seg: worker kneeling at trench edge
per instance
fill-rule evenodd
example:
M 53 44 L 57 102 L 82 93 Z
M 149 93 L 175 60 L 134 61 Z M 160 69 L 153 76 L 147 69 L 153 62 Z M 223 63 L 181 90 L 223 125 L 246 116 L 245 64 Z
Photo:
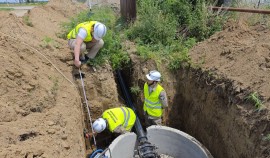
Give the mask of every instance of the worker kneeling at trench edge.
M 136 115 L 132 109 L 127 107 L 119 107 L 115 108 L 109 109 L 103 112 L 102 117 L 97 119 L 93 124 L 93 129 L 95 133 L 95 134 L 100 133 L 106 129 L 113 133 L 123 134 L 131 131 L 131 130 L 135 123 L 136 119 Z
M 97 21 L 87 21 L 77 25 L 74 29 L 69 32 L 67 36 L 68 42 L 69 47 L 74 51 L 74 57 L 75 57 L 74 61 L 74 65 L 79 68 L 80 67 L 82 63 L 87 63 L 89 59 L 94 59 L 98 52 L 103 46 L 105 42 L 101 39 L 106 35 L 107 29 L 107 28 L 104 24 Z

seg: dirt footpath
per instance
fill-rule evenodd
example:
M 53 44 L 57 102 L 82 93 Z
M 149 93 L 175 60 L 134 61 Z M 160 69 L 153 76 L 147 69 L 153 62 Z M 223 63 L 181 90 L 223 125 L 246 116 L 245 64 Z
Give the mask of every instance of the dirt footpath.
M 5 7 L 0 7 L 3 8 L 10 8 L 15 9 L 10 12 L 14 14 L 19 17 L 25 16 L 23 15 L 28 12 L 30 10 L 34 8 L 36 6 L 9 6 Z

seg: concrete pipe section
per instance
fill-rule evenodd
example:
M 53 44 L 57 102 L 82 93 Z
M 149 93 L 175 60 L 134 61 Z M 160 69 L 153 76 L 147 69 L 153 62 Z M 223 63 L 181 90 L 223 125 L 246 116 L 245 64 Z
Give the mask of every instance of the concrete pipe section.
M 149 142 L 157 147 L 158 154 L 163 155 L 167 155 L 164 157 L 181 158 L 213 158 L 209 151 L 198 141 L 194 138 L 187 134 L 183 132 L 169 127 L 163 126 L 152 126 L 147 129 L 147 135 Z M 116 138 L 109 147 L 109 150 L 104 154 L 107 156 L 113 158 L 131 158 L 138 157 L 133 153 L 136 153 L 136 141 L 137 137 L 135 133 L 127 133 Z

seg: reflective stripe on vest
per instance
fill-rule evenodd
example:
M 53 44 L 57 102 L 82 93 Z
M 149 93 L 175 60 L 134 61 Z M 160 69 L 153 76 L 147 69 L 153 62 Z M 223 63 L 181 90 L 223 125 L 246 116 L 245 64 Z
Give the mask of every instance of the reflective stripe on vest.
M 155 117 L 161 117 L 161 116 L 163 112 L 162 105 L 159 98 L 161 91 L 165 90 L 158 84 L 157 85 L 154 91 L 153 90 L 151 94 L 149 94 L 149 87 L 146 82 L 144 86 L 144 98 L 145 96 L 144 104 L 144 108 L 143 106 L 144 111 L 146 111 L 148 115 Z
M 160 101 L 156 102 L 155 103 L 150 101 L 147 99 L 145 99 L 145 102 L 147 103 L 145 103 L 147 107 L 157 109 L 161 109 L 162 107 Z
M 102 117 L 108 121 L 108 129 L 112 132 L 120 125 L 121 125 L 128 131 L 130 131 L 134 124 L 136 119 L 136 116 L 132 109 L 125 107 L 119 107 L 121 108 L 117 108 L 109 109 L 104 112 Z
M 128 114 L 126 117 L 126 112 L 122 106 L 121 109 L 124 115 L 124 121 L 125 119 L 123 126 L 125 129 L 127 127 L 130 117 L 130 112 L 127 108 Z
M 88 22 L 84 22 L 79 24 L 72 30 L 71 30 L 67 36 L 67 39 L 76 39 L 78 32 L 80 28 L 84 28 L 87 32 L 87 35 L 85 39 L 83 40 L 86 42 L 90 42 L 92 39 L 91 30 L 93 26 L 97 21 L 90 21 Z

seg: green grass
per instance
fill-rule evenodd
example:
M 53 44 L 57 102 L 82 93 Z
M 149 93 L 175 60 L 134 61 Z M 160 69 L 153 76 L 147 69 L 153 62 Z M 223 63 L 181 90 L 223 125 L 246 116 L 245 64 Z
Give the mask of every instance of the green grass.
M 270 134 L 267 134 L 264 138 L 263 136 L 263 140 L 268 141 L 270 141 Z
M 56 95 L 59 88 L 59 81 L 57 77 L 49 76 L 48 75 L 49 81 L 50 79 L 53 83 L 53 84 L 50 90 L 51 92 L 51 94 Z
M 139 86 L 137 85 L 135 86 L 130 87 L 131 94 L 132 93 L 136 95 L 140 94 L 141 90 Z
M 23 16 L 23 22 L 28 26 L 33 27 L 32 21 L 30 20 L 29 16 Z
M 58 94 L 57 93 L 58 88 L 59 90 L 59 82 L 57 78 L 56 77 L 53 81 L 53 85 L 51 89 L 51 93 L 54 95 Z
M 1 8 L 0 6 L 0 11 L 10 11 L 15 9 L 13 8 Z
M 52 41 L 53 43 L 53 39 L 47 36 L 46 35 L 42 41 L 47 44 L 51 43 Z
M 142 59 L 146 60 L 150 59 L 154 59 L 156 58 L 154 53 L 152 51 L 150 47 L 146 45 L 137 45 L 137 50 L 136 54 L 140 56 Z
M 37 2 L 35 3 L 7 3 L 9 4 L 5 3 L 0 3 L 0 7 L 6 7 L 21 6 L 34 6 L 45 5 L 49 2 Z
M 60 44 L 53 39 L 47 36 L 45 36 L 42 40 L 42 44 L 40 46 L 44 48 L 53 47 L 59 49 L 60 48 Z
M 252 102 L 256 108 L 257 109 L 261 109 L 263 106 L 263 104 L 259 97 L 258 93 L 256 92 L 252 92 L 254 93 L 250 93 L 248 97 L 246 99 Z

